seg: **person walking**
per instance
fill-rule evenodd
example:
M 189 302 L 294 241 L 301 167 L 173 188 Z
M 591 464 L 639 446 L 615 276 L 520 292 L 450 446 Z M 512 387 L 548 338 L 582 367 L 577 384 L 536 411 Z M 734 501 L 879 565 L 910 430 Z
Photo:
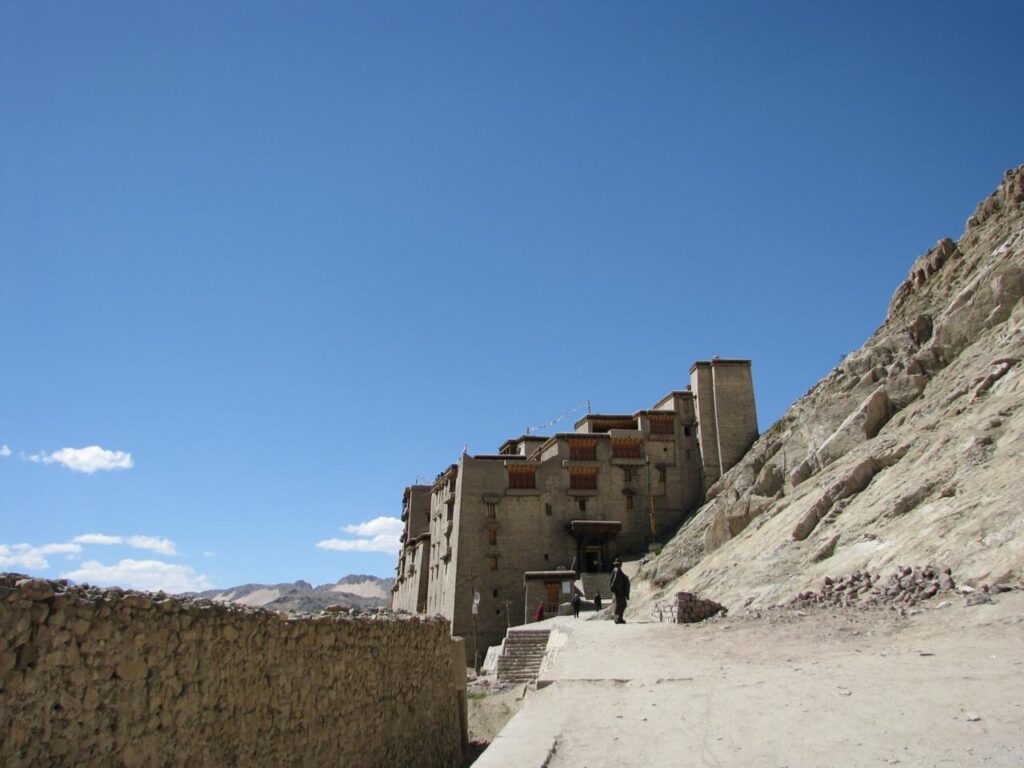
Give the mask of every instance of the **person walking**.
M 622 570 L 622 563 L 620 559 L 616 558 L 613 564 L 613 569 L 610 581 L 610 589 L 614 597 L 615 604 L 614 611 L 615 624 L 621 624 L 625 623 L 623 615 L 629 598 L 630 590 L 630 581 L 628 577 Z
M 579 617 L 581 604 L 582 600 L 578 591 L 574 592 L 570 602 L 572 607 L 574 619 Z
M 534 621 L 540 621 L 544 619 L 545 609 L 545 605 L 543 599 L 538 604 L 534 616 Z
M 601 611 L 603 606 L 601 594 L 599 592 L 595 594 L 594 601 L 594 608 L 596 612 Z

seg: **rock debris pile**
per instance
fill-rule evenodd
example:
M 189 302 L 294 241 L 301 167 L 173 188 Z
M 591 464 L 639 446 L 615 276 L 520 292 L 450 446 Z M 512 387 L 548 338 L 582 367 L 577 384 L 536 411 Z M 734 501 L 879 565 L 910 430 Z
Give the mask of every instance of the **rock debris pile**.
M 935 596 L 942 591 L 952 591 L 957 588 L 949 568 L 940 570 L 933 566 L 916 567 L 900 566 L 884 579 L 880 574 L 861 571 L 839 578 L 825 577 L 819 590 L 802 592 L 789 601 L 788 605 L 792 607 L 858 607 L 911 606 Z

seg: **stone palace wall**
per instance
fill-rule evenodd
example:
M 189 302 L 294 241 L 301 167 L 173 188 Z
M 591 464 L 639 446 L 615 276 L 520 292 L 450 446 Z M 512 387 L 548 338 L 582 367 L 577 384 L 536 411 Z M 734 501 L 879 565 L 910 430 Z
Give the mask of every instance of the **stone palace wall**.
M 344 611 L 299 618 L 262 610 L 153 594 L 84 587 L 8 574 L 0 575 L 0 766 L 209 766 L 460 766 L 465 720 L 465 668 L 461 641 L 452 641 L 446 621 L 375 613 L 353 616 Z

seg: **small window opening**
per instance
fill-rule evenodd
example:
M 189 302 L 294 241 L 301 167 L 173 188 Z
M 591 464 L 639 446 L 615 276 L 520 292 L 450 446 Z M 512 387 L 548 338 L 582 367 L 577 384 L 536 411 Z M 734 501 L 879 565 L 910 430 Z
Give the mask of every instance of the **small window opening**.
M 552 515 L 552 505 L 549 503 L 545 503 L 545 513 L 548 517 Z
M 579 499 L 578 501 L 578 505 L 579 511 L 584 512 L 586 511 L 586 499 Z

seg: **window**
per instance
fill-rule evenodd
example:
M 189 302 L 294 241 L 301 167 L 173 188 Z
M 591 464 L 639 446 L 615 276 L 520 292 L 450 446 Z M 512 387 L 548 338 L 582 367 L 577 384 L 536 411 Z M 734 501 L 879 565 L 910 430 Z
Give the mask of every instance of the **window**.
M 544 553 L 543 557 L 546 562 L 549 558 L 549 557 L 548 553 Z
M 509 489 L 532 489 L 536 488 L 536 482 L 535 478 L 536 470 L 535 466 L 512 465 L 507 468 L 508 472 Z
M 666 468 L 663 466 L 657 466 L 658 476 L 658 480 L 661 484 L 666 482 Z
M 498 596 L 498 591 L 499 590 L 495 589 L 493 591 L 493 597 L 497 598 Z
M 492 519 L 496 518 L 496 503 L 486 503 L 486 513 L 487 517 Z
M 689 437 L 693 436 L 692 435 L 692 428 L 689 426 L 685 426 L 683 430 L 684 434 L 684 436 Z
M 638 439 L 614 439 L 611 441 L 612 447 L 612 457 L 623 459 L 636 459 L 641 458 L 641 441 Z
M 549 503 L 545 503 L 545 515 L 547 516 L 551 516 L 552 514 L 552 505 Z
M 692 452 L 690 449 L 686 449 L 685 452 L 685 459 L 690 460 L 692 456 Z
M 633 469 L 630 467 L 623 467 L 623 481 L 626 483 L 633 483 Z
M 592 440 L 568 439 L 570 460 L 597 460 L 596 450 L 597 440 Z
M 497 546 L 497 530 L 494 528 L 488 528 L 488 544 L 492 546 Z
M 491 571 L 498 570 L 498 560 L 496 557 L 492 557 L 488 559 Z
M 670 414 L 653 414 L 649 417 L 650 429 L 650 434 L 670 435 L 674 433 L 674 416 Z
M 630 494 L 626 496 L 626 509 L 632 511 L 634 508 L 634 495 Z
M 575 490 L 597 490 L 597 467 L 575 467 L 570 469 L 570 489 Z
M 579 511 L 584 512 L 586 511 L 586 498 L 582 498 L 578 500 L 578 505 Z

